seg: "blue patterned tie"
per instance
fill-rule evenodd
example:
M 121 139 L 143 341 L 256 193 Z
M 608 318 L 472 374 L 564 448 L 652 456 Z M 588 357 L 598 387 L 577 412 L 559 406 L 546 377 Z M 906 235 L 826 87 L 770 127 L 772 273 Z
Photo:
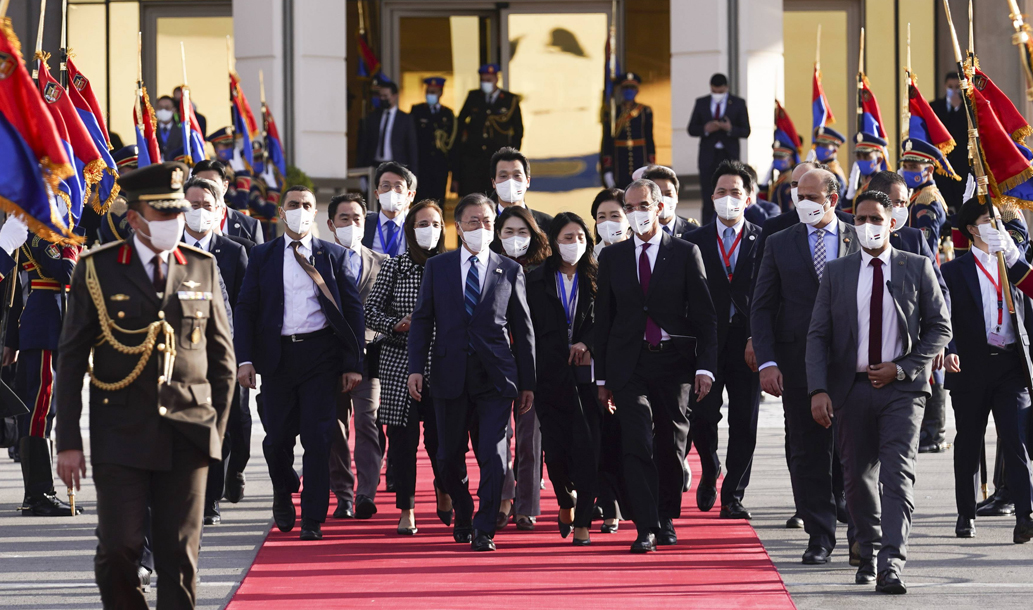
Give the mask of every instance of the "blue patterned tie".
M 734 228 L 730 227 L 726 227 L 724 230 L 724 234 L 723 239 L 725 250 L 729 257 L 729 262 L 732 269 L 734 270 L 737 258 L 737 253 L 731 250 L 734 242 L 735 234 Z M 729 319 L 731 320 L 734 316 L 735 312 L 734 302 L 730 307 Z
M 468 316 L 472 317 L 480 296 L 480 288 L 479 271 L 477 266 L 478 260 L 476 256 L 473 256 L 469 259 L 470 263 L 470 268 L 466 277 L 464 297 L 466 312 Z
M 393 241 L 398 228 L 394 222 L 387 222 L 382 225 L 384 233 L 384 237 L 385 241 L 382 245 L 385 251 L 382 253 L 392 257 L 398 252 L 398 244 Z M 390 247 L 392 251 L 388 252 L 386 248 Z

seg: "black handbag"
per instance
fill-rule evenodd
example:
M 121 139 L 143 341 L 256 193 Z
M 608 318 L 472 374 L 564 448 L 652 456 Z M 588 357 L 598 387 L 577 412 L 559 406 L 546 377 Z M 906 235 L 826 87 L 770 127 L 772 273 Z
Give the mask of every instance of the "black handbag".
M 366 364 L 368 377 L 372 379 L 376 378 L 379 379 L 379 373 L 381 350 L 383 343 L 386 338 L 382 335 L 378 334 L 375 339 L 366 345 Z

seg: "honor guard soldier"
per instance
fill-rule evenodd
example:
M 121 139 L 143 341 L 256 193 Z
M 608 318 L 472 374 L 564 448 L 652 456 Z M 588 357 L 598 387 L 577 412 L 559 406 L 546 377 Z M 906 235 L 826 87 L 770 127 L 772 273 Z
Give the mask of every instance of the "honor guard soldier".
M 132 234 L 132 229 L 129 225 L 126 216 L 127 208 L 125 198 L 119 195 L 112 203 L 108 210 L 102 217 L 100 225 L 97 231 L 98 241 L 101 245 L 128 239 Z M 136 145 L 130 145 L 115 151 L 112 156 L 116 163 L 120 175 L 138 168 L 138 149 Z
M 480 90 L 470 90 L 457 121 L 457 138 L 452 149 L 453 173 L 452 190 L 462 196 L 471 193 L 489 194 L 492 189 L 490 160 L 493 154 L 503 147 L 509 146 L 519 150 L 522 142 L 523 128 L 518 96 L 508 91 L 498 88 L 498 74 L 501 68 L 496 64 L 484 64 L 479 70 L 481 85 Z
M 797 149 L 798 144 L 791 142 L 781 132 L 776 131 L 773 147 L 772 177 L 774 177 L 774 172 L 778 172 L 777 178 L 770 182 L 767 188 L 767 200 L 779 206 L 780 212 L 785 212 L 796 207 L 791 195 L 792 188 L 791 179 L 792 171 L 800 161 Z
M 854 148 L 855 164 L 851 171 L 850 178 L 847 184 L 846 195 L 840 208 L 849 214 L 853 214 L 853 199 L 859 194 L 867 190 L 871 177 L 878 172 L 889 170 L 888 157 L 886 149 L 887 141 L 877 135 L 866 132 L 858 132 L 855 136 L 855 144 Z
M 416 126 L 419 178 L 416 200 L 433 199 L 441 203 L 445 200 L 448 177 L 450 169 L 449 155 L 456 135 L 456 122 L 453 110 L 441 104 L 441 97 L 446 79 L 441 77 L 424 78 L 426 103 L 414 104 L 409 112 Z
M 815 157 L 818 162 L 826 164 L 829 171 L 835 174 L 840 184 L 839 196 L 842 198 L 846 189 L 847 181 L 846 176 L 838 159 L 838 151 L 845 142 L 845 137 L 834 129 L 823 126 L 814 129 L 813 138 Z
M 135 232 L 131 240 L 113 243 L 86 253 L 73 273 L 59 349 L 56 379 L 58 474 L 67 486 L 78 488 L 87 471 L 80 428 L 84 376 L 90 372 L 90 439 L 98 518 L 95 572 L 104 608 L 147 608 L 147 603 L 138 574 L 147 510 L 150 505 L 159 606 L 192 609 L 196 603 L 196 582 L 205 485 L 209 461 L 221 459 L 221 446 L 233 391 L 235 358 L 215 260 L 209 254 L 179 242 L 185 227 L 183 212 L 190 209 L 182 190 L 188 169 L 181 163 L 157 163 L 122 175 L 118 180 L 129 205 L 128 219 Z
M 623 189 L 633 181 L 632 174 L 639 166 L 656 164 L 656 151 L 653 133 L 653 115 L 651 107 L 635 102 L 641 82 L 641 77 L 635 73 L 627 72 L 620 83 L 621 102 L 617 107 L 617 115 L 611 126 L 608 108 L 605 112 L 605 119 L 603 123 L 603 138 L 600 159 L 604 182 L 607 188 L 617 187 Z
M 213 145 L 219 162 L 223 164 L 228 182 L 224 198 L 227 206 L 235 210 L 247 211 L 252 180 L 252 171 L 246 165 L 236 149 L 237 144 L 232 127 L 223 127 L 211 134 L 208 139 Z
M 934 180 L 934 171 L 958 180 L 960 180 L 937 147 L 924 141 L 914 138 L 907 138 L 902 143 L 903 152 L 900 158 L 901 172 L 911 193 L 910 212 L 907 225 L 921 230 L 932 251 L 938 251 L 939 236 L 946 219 L 946 203 Z

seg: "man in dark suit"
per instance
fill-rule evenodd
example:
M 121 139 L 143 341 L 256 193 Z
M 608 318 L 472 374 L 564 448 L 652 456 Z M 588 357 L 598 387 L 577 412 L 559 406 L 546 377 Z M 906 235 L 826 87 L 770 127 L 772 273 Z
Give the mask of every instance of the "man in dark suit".
M 711 510 L 717 498 L 716 485 L 721 466 L 718 450 L 718 426 L 725 387 L 729 392 L 728 415 L 729 436 L 726 461 L 727 469 L 721 491 L 721 518 L 750 519 L 751 515 L 742 505 L 745 489 L 749 482 L 756 440 L 760 393 L 759 378 L 750 342 L 750 309 L 752 302 L 752 275 L 760 227 L 746 221 L 743 215 L 746 207 L 751 204 L 752 177 L 739 161 L 725 161 L 716 170 L 714 196 L 716 220 L 686 235 L 686 240 L 697 245 L 704 262 L 708 284 L 717 314 L 718 357 L 714 385 L 710 393 L 694 407 L 690 416 L 691 438 L 701 458 L 702 477 L 697 487 L 697 506 L 704 511 Z
M 516 149 L 511 147 L 503 147 L 491 156 L 492 186 L 496 193 L 498 202 L 495 210 L 499 216 L 505 208 L 512 206 L 528 207 L 525 201 L 526 192 L 530 185 L 530 171 L 529 163 L 526 157 Z M 528 208 L 536 223 L 543 233 L 548 234 L 553 217 L 549 214 Z M 496 252 L 502 252 L 500 244 L 492 244 L 499 248 Z
M 625 193 L 625 206 L 635 237 L 602 250 L 596 306 L 596 366 L 600 402 L 615 410 L 622 432 L 621 448 L 629 508 L 639 534 L 631 549 L 633 553 L 655 552 L 657 544 L 674 545 L 678 541 L 672 520 L 680 517 L 691 395 L 701 401 L 711 389 L 717 364 L 717 322 L 700 251 L 695 245 L 672 237 L 660 229 L 659 214 L 663 206 L 659 186 L 645 179 L 632 182 Z
M 455 512 L 454 540 L 469 543 L 474 551 L 495 551 L 494 536 L 508 458 L 506 451 L 506 426 L 513 408 L 524 414 L 532 408 L 536 380 L 534 337 L 525 291 L 525 276 L 519 263 L 489 251 L 496 215 L 490 200 L 477 193 L 465 196 L 455 209 L 456 229 L 464 243 L 460 249 L 433 257 L 427 263 L 408 338 L 409 371 L 408 386 L 410 395 L 418 402 L 426 390 L 433 396 L 439 435 L 438 468 L 446 492 L 451 496 Z M 479 506 L 476 516 L 465 476 L 466 441 L 473 418 L 477 420 L 476 451 L 480 467 Z M 422 380 L 433 336 L 434 344 L 430 373 L 433 385 L 426 388 Z
M 922 256 L 895 250 L 888 243 L 894 221 L 890 199 L 884 192 L 867 190 L 854 200 L 856 227 L 862 250 L 828 263 L 820 285 L 807 338 L 806 362 L 812 419 L 829 430 L 835 417 L 837 442 L 841 456 L 850 514 L 855 527 L 860 560 L 855 579 L 856 584 L 875 584 L 877 592 L 903 594 L 908 590 L 901 579 L 914 507 L 915 464 L 923 406 L 930 394 L 929 380 L 932 362 L 952 336 L 949 315 L 930 260 Z
M 127 214 L 134 233 L 132 240 L 99 247 L 85 253 L 73 273 L 59 350 L 54 399 L 57 409 L 58 474 L 67 486 L 78 488 L 86 469 L 80 426 L 83 380 L 90 369 L 90 441 L 97 500 L 97 555 L 94 563 L 103 606 L 113 608 L 142 608 L 148 606 L 138 573 L 150 505 L 154 556 L 163 606 L 194 608 L 205 484 L 209 460 L 219 460 L 233 391 L 234 351 L 216 263 L 209 254 L 179 243 L 183 230 L 182 212 L 190 208 L 181 191 L 188 167 L 178 163 L 160 163 L 121 175 L 118 182 L 130 206 Z M 127 335 L 120 330 L 149 330 L 150 342 L 141 334 Z M 126 353 L 139 345 L 143 353 Z
M 730 94 L 727 76 L 719 73 L 712 76 L 710 82 L 710 95 L 697 98 L 688 126 L 688 135 L 700 138 L 700 146 L 698 156 L 698 165 L 703 206 L 702 211 L 702 223 L 709 223 L 714 213 L 712 195 L 714 186 L 712 177 L 715 169 L 724 160 L 740 160 L 740 139 L 749 137 L 751 131 L 746 103 L 743 99 Z
M 979 461 L 988 416 L 992 411 L 1004 457 L 1007 486 L 1015 506 L 1016 525 L 1013 534 L 1014 543 L 1025 543 L 1033 539 L 1033 478 L 1031 474 L 1029 430 L 1031 413 L 1030 396 L 1032 365 L 1028 349 L 1029 338 L 1033 331 L 1033 303 L 1016 285 L 1026 284 L 1026 278 L 1016 273 L 1006 283 L 1000 280 L 998 259 L 989 252 L 988 241 L 996 242 L 995 252 L 1004 250 L 1007 262 L 1013 270 L 1028 273 L 1028 266 L 1020 262 L 1018 248 L 1000 248 L 1011 239 L 990 226 L 987 208 L 975 198 L 964 203 L 957 215 L 957 227 L 973 244 L 969 252 L 943 265 L 942 273 L 952 296 L 951 319 L 955 337 L 948 348 L 946 386 L 951 393 L 957 426 L 954 450 L 955 491 L 958 516 L 955 533 L 959 538 L 975 537 L 976 498 L 980 486 Z M 1015 312 L 1009 313 L 1003 294 L 1004 289 L 1010 290 Z
M 661 230 L 675 237 L 683 238 L 688 233 L 700 227 L 696 219 L 687 219 L 676 214 L 677 209 L 680 185 L 676 174 L 671 168 L 664 166 L 652 165 L 647 167 L 642 177 L 655 183 L 659 186 L 662 194 L 662 200 L 664 204 L 663 211 L 659 219 Z
M 858 251 L 857 237 L 853 226 L 836 217 L 839 184 L 834 174 L 826 170 L 813 169 L 799 178 L 796 209 L 801 222 L 770 236 L 766 243 L 755 285 L 751 323 L 753 346 L 759 366 L 762 390 L 773 396 L 782 396 L 790 451 L 790 473 L 797 510 L 810 539 L 802 560 L 806 564 L 825 564 L 835 544 L 837 502 L 833 489 L 833 433 L 817 424 L 811 416 L 805 367 L 806 337 L 820 280 L 825 271 L 826 262 Z
M 262 244 L 265 240 L 264 234 L 258 220 L 234 208 L 226 203 L 225 198 L 230 187 L 229 172 L 224 164 L 216 160 L 202 160 L 195 164 L 192 170 L 192 176 L 208 179 L 221 185 L 223 196 L 221 202 L 221 207 L 224 211 L 219 222 L 219 229 L 225 236 L 242 238 L 254 243 L 252 245 Z M 246 247 L 250 249 L 250 244 Z
M 487 194 L 492 189 L 490 163 L 491 156 L 503 147 L 511 147 L 519 151 L 522 142 L 523 126 L 518 96 L 497 86 L 500 67 L 496 64 L 485 64 L 480 67 L 480 89 L 469 91 L 457 121 L 458 129 L 452 152 L 452 165 L 453 173 L 452 190 L 461 196 L 471 193 Z
M 360 137 L 358 154 L 359 158 L 359 166 L 370 166 L 388 161 L 394 161 L 408 167 L 416 174 L 419 170 L 419 158 L 416 129 L 411 116 L 398 108 L 398 87 L 396 83 L 387 82 L 380 85 L 380 108 L 367 118 L 364 124 L 365 128 Z
M 163 96 L 158 99 L 155 108 L 155 112 L 157 120 L 157 127 L 155 132 L 161 154 L 163 159 L 173 159 L 176 149 L 182 150 L 183 146 L 181 125 L 175 118 L 175 113 L 178 103 L 169 96 Z
M 285 235 L 253 249 L 237 303 L 235 329 L 238 360 L 238 380 L 245 388 L 256 388 L 256 374 L 263 374 L 263 422 L 266 433 L 263 447 L 273 486 L 273 517 L 280 531 L 292 531 L 297 516 L 290 496 L 299 490 L 300 480 L 293 468 L 293 448 L 298 434 L 302 435 L 305 482 L 301 500 L 301 540 L 321 540 L 321 524 L 326 518 L 329 501 L 329 454 L 336 411 L 336 395 L 341 391 L 351 391 L 361 380 L 364 328 L 362 306 L 354 282 L 348 278 L 345 250 L 336 244 L 314 238 L 311 233 L 316 206 L 314 193 L 302 186 L 292 186 L 284 192 L 279 214 Z
M 361 244 L 376 253 L 385 254 L 391 258 L 406 252 L 407 246 L 404 229 L 406 214 L 415 197 L 417 188 L 417 178 L 409 169 L 398 163 L 390 161 L 379 165 L 375 173 L 374 181 L 375 185 L 374 193 L 378 199 L 380 210 L 367 212 Z
M 429 198 L 443 204 L 446 194 L 450 165 L 449 156 L 455 137 L 457 124 L 453 110 L 442 105 L 440 101 L 446 79 L 441 77 L 432 77 L 424 79 L 426 102 L 413 105 L 410 113 L 416 127 L 419 164 L 421 171 L 420 189 L 416 196 L 417 202 Z
M 946 96 L 935 100 L 930 103 L 931 108 L 958 145 L 946 156 L 948 163 L 959 171 L 969 166 L 967 146 L 961 145 L 967 141 L 968 124 L 964 105 L 964 97 L 957 72 L 951 71 L 945 75 Z M 961 206 L 966 184 L 936 173 L 934 177 L 937 187 L 946 202 L 948 215 L 953 215 Z
M 369 361 L 364 358 L 363 379 L 351 392 L 339 394 L 337 402 L 337 425 L 334 429 L 330 457 L 330 487 L 339 502 L 334 512 L 334 518 L 369 518 L 377 512 L 375 499 L 383 456 L 377 417 L 380 400 L 380 380 L 369 376 Z M 360 299 L 364 304 L 373 286 L 383 261 L 387 260 L 387 255 L 374 252 L 361 244 L 367 210 L 361 195 L 346 194 L 333 197 L 328 206 L 328 228 L 333 231 L 335 242 L 346 249 L 347 275 L 355 283 Z M 355 471 L 352 470 L 352 453 L 349 442 L 353 414 L 355 437 Z M 376 332 L 364 327 L 364 346 L 376 338 Z

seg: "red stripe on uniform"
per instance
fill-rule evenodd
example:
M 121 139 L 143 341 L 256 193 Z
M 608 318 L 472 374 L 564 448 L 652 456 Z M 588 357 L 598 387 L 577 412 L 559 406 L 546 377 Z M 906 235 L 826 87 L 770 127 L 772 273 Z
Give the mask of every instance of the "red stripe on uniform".
M 30 436 L 41 438 L 45 437 L 47 417 L 50 411 L 53 385 L 52 368 L 51 364 L 52 352 L 48 350 L 42 350 L 41 364 L 39 378 L 39 387 L 34 404 L 30 422 Z
M 186 257 L 182 253 L 178 247 L 173 250 L 173 254 L 178 264 L 182 265 L 186 265 L 187 263 Z
M 118 253 L 117 262 L 121 264 L 126 265 L 130 264 L 131 260 L 131 255 L 132 251 L 131 247 L 127 244 L 123 244 L 120 248 Z

